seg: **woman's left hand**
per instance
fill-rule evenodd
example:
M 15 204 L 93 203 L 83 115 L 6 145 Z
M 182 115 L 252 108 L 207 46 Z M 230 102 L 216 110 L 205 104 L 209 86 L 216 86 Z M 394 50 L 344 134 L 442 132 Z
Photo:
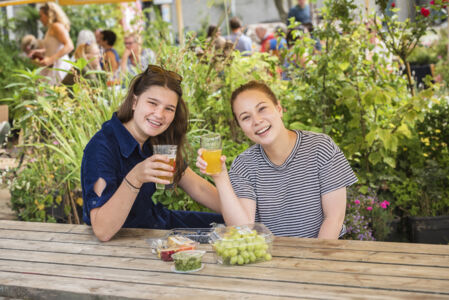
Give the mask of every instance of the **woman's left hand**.
M 42 66 L 52 66 L 54 63 L 54 61 L 52 57 L 44 57 L 43 59 L 39 61 L 39 64 Z

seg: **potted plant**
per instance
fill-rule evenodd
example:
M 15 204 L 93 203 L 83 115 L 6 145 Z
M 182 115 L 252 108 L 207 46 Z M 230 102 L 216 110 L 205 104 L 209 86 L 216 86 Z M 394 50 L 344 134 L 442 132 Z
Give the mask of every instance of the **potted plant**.
M 449 138 L 449 130 L 446 117 L 449 113 L 449 104 L 447 99 L 441 97 L 441 101 L 431 106 L 424 119 L 417 124 L 415 138 L 411 139 L 408 146 L 403 148 L 400 155 L 401 159 L 396 173 L 397 177 L 389 186 L 395 200 L 395 205 L 403 215 L 408 218 L 408 230 L 411 242 L 448 244 L 449 240 L 449 191 L 447 187 L 449 183 L 449 154 L 448 150 Z

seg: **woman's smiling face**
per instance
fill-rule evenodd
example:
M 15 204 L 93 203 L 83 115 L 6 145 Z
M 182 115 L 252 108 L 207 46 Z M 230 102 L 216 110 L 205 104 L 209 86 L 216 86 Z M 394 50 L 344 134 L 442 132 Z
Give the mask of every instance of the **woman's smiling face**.
M 153 85 L 134 100 L 133 107 L 134 113 L 131 122 L 133 123 L 133 127 L 135 131 L 133 135 L 137 134 L 136 140 L 142 139 L 145 140 L 151 136 L 156 136 L 164 132 L 174 120 L 176 109 L 178 102 L 178 95 L 173 91 L 165 87 Z
M 274 142 L 284 127 L 282 120 L 282 109 L 279 104 L 275 104 L 271 98 L 268 95 L 261 91 L 256 89 L 249 89 L 239 94 L 235 99 L 233 106 L 233 111 L 239 124 L 246 136 L 254 142 L 262 145 L 263 146 L 267 146 Z

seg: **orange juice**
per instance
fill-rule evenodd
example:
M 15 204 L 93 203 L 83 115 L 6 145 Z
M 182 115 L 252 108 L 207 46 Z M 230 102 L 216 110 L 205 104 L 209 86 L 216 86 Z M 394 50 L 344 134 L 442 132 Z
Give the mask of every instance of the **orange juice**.
M 168 164 L 172 166 L 175 170 L 176 166 L 176 157 L 171 157 L 169 158 L 169 162 Z M 158 178 L 165 180 L 171 181 L 170 182 L 171 184 L 173 181 L 173 176 L 168 177 L 166 176 L 159 176 Z M 157 170 L 161 170 L 165 171 L 167 170 L 159 169 Z
M 221 163 L 220 159 L 222 151 L 221 149 L 214 150 L 210 150 L 204 149 L 202 153 L 202 158 L 207 162 L 206 173 L 211 174 L 217 174 L 221 172 Z

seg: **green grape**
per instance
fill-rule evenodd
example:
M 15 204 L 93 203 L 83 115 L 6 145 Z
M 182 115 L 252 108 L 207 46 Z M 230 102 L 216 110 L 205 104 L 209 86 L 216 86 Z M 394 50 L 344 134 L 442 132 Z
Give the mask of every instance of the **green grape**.
M 255 262 L 257 258 L 256 259 L 256 255 L 252 252 L 249 253 L 249 258 L 251 262 Z
M 239 250 L 241 251 L 245 251 L 246 249 L 246 245 L 244 241 L 240 242 L 240 243 L 238 247 Z
M 238 254 L 238 250 L 236 248 L 233 248 L 229 249 L 229 255 L 232 257 L 236 256 Z
M 236 256 L 232 256 L 230 259 L 230 263 L 231 265 L 235 265 L 237 263 L 238 259 L 238 257 Z
M 260 250 L 257 250 L 254 252 L 257 258 L 259 258 L 263 257 L 266 253 L 266 251 L 264 250 L 258 249 Z
M 240 254 L 241 256 L 245 258 L 245 259 L 249 257 L 249 253 L 246 251 L 242 251 Z
M 244 263 L 244 258 L 242 256 L 238 255 L 237 258 L 237 262 L 239 265 L 243 265 Z
M 222 252 L 222 256 L 225 257 L 230 257 L 231 256 L 230 253 L 230 249 L 226 249 Z
M 245 264 L 251 263 L 250 262 L 250 260 L 248 256 L 246 259 L 245 257 Z
M 265 260 L 268 261 L 272 259 L 272 258 L 271 254 L 267 253 L 266 255 L 265 253 Z

